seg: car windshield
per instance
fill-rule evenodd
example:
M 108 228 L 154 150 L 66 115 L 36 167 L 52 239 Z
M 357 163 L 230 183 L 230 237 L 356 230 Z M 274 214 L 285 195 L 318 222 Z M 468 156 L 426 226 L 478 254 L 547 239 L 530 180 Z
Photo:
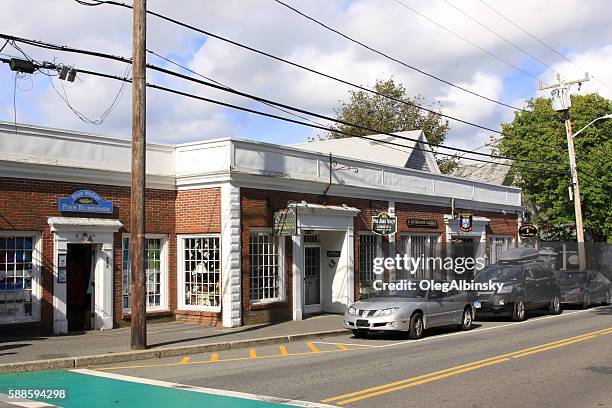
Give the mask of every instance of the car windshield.
M 474 279 L 477 282 L 488 282 L 489 280 L 504 281 L 519 281 L 522 277 L 522 273 L 523 267 L 520 265 L 494 265 L 492 266 L 486 267 L 477 274 Z
M 586 273 L 584 272 L 561 272 L 560 274 L 559 272 L 559 277 L 560 281 L 571 282 L 585 282 L 587 277 Z
M 392 297 L 415 298 L 424 298 L 426 292 L 418 288 L 414 290 L 377 290 L 370 294 L 370 297 Z

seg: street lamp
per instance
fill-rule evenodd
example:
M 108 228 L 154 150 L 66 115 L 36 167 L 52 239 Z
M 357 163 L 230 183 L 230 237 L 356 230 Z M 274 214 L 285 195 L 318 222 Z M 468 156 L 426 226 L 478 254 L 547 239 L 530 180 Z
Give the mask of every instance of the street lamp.
M 573 134 L 572 138 L 576 137 L 576 136 L 587 128 L 591 125 L 597 121 L 607 119 L 612 119 L 612 114 L 608 114 L 601 117 L 599 117 L 595 119 L 590 122 L 585 126 Z

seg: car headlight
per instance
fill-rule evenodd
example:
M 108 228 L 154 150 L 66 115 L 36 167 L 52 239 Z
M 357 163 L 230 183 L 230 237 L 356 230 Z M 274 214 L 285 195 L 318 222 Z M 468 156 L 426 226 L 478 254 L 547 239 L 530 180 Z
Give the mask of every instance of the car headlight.
M 399 308 L 389 308 L 385 309 L 377 310 L 373 315 L 374 317 L 391 315 L 399 310 Z
M 496 292 L 499 294 L 505 294 L 510 293 L 513 291 L 514 287 L 513 285 L 504 285 Z
M 350 306 L 347 311 L 348 314 L 352 315 L 356 315 L 357 313 L 357 309 L 352 306 Z

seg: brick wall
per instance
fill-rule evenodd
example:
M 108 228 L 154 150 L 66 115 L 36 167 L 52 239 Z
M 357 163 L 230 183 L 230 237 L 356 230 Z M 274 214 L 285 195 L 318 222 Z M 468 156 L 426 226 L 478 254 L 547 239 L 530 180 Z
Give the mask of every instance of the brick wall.
M 221 188 L 210 188 L 208 189 L 188 190 L 178 191 L 176 195 L 176 234 L 221 234 Z M 175 295 L 173 306 L 177 321 L 213 326 L 222 325 L 221 312 L 216 312 L 181 310 L 178 307 L 178 300 Z M 171 280 L 170 290 L 177 294 L 177 285 L 178 279 Z M 176 256 L 178 243 L 175 241 L 174 255 Z M 176 265 L 176 258 L 173 265 Z
M 46 330 L 53 331 L 53 235 L 47 222 L 49 216 L 71 216 L 119 219 L 124 226 L 114 237 L 115 242 L 114 261 L 114 308 L 115 320 L 121 319 L 121 233 L 129 232 L 130 220 L 130 188 L 118 186 L 9 178 L 0 178 L 0 231 L 39 231 L 42 235 L 43 257 L 41 275 L 42 296 L 41 311 L 41 323 Z M 172 250 L 175 244 L 174 232 L 175 214 L 174 204 L 176 191 L 147 189 L 146 228 L 148 233 L 167 234 L 169 243 L 169 280 L 175 281 L 176 250 Z M 113 202 L 114 214 L 60 213 L 57 208 L 58 199 L 69 195 L 80 189 L 89 189 L 95 191 L 105 199 Z M 177 292 L 170 291 L 170 299 Z

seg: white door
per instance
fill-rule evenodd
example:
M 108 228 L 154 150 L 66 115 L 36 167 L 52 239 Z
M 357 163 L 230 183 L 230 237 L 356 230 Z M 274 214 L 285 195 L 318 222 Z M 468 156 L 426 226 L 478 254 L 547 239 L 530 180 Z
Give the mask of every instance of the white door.
M 306 246 L 304 254 L 304 307 L 305 313 L 313 313 L 322 312 L 321 291 L 321 250 L 320 246 Z

